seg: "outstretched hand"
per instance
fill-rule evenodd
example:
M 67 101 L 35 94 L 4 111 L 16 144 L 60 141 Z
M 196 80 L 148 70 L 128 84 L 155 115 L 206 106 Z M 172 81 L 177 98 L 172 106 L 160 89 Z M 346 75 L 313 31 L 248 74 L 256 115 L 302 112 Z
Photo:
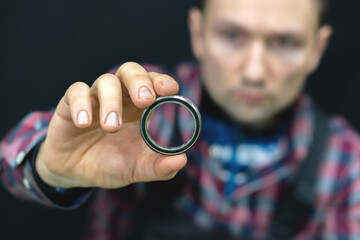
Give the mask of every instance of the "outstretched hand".
M 173 178 L 180 169 L 185 165 L 187 160 L 185 154 L 174 156 L 166 156 L 154 152 L 146 145 L 141 137 L 139 129 L 139 122 L 143 109 L 151 105 L 158 96 L 174 95 L 178 92 L 179 87 L 175 80 L 167 75 L 147 71 L 137 63 L 129 62 L 122 65 L 115 74 L 105 74 L 99 77 L 90 88 L 86 83 L 78 82 L 70 86 L 59 103 L 50 123 L 46 139 L 40 148 L 36 161 L 36 169 L 43 181 L 54 187 L 70 188 L 75 187 L 88 187 L 119 188 L 135 182 L 166 180 Z

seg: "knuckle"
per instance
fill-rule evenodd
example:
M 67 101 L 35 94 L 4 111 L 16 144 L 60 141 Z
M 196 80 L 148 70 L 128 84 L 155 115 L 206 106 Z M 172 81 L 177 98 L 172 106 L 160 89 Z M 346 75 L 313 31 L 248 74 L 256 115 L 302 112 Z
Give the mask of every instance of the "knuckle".
M 159 74 L 159 75 L 155 77 L 155 81 L 172 80 L 173 80 L 171 77 L 165 74 Z
M 66 94 L 65 93 L 66 98 L 72 99 L 75 95 L 75 97 L 81 95 L 86 95 L 86 94 L 89 89 L 88 85 L 86 83 L 82 82 L 75 82 L 67 89 Z
M 103 95 L 102 102 L 103 102 L 102 107 L 104 109 L 111 108 L 109 109 L 116 108 L 119 106 L 120 106 L 120 98 L 117 96 L 113 96 L 105 95 L 104 97 Z
M 117 75 L 121 77 L 128 76 L 130 76 L 138 74 L 146 74 L 146 70 L 143 69 L 141 65 L 135 62 L 127 62 L 123 64 L 119 67 L 119 68 L 116 74 Z
M 99 78 L 100 79 L 112 79 L 116 76 L 110 73 L 104 73 L 106 74 L 102 74 Z
M 86 102 L 86 100 L 84 96 L 72 96 L 71 98 L 71 102 L 76 103 L 81 103 Z
M 146 75 L 141 73 L 137 73 L 133 75 L 131 79 L 133 80 L 131 81 L 142 82 L 150 82 L 150 78 Z
M 156 83 L 160 83 L 164 81 L 165 81 L 169 82 L 175 86 L 176 84 L 177 86 L 177 82 L 170 76 L 166 74 L 162 74 L 156 73 L 158 74 L 153 74 L 153 81 Z
M 118 68 L 117 73 L 117 74 L 122 75 L 127 72 L 134 66 L 134 62 L 127 62 L 123 64 Z
M 137 63 L 130 61 L 128 62 L 126 62 L 119 67 L 119 71 L 126 71 L 138 65 Z
M 70 89 L 79 88 L 87 88 L 88 86 L 86 83 L 78 81 L 78 82 L 73 83 L 70 87 Z
M 102 75 L 97 79 L 98 85 L 108 84 L 106 83 L 110 82 L 114 82 L 118 80 L 116 76 L 110 73 L 106 73 Z

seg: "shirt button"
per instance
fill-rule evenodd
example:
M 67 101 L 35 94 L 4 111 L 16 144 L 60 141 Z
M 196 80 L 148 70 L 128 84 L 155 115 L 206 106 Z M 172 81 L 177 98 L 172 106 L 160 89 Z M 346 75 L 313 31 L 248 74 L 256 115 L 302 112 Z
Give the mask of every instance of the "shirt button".
M 222 212 L 223 214 L 227 214 L 230 213 L 231 209 L 231 207 L 229 203 L 224 203 L 221 207 Z
M 26 154 L 24 153 L 26 152 L 21 151 L 17 156 L 15 160 L 16 164 L 16 165 L 20 165 L 24 159 Z
M 231 175 L 229 171 L 225 170 L 220 170 L 218 174 L 218 178 L 222 181 L 224 182 L 228 182 L 230 179 Z
M 220 155 L 222 151 L 221 150 L 222 147 L 221 146 L 217 144 L 212 144 L 214 145 L 210 145 L 208 149 L 210 157 L 213 158 L 218 158 Z
M 26 189 L 28 190 L 32 189 L 31 188 L 29 181 L 25 178 L 23 178 L 23 183 Z
M 244 173 L 237 173 L 234 178 L 235 181 L 237 185 L 241 185 L 245 183 L 246 182 L 248 178 L 246 174 Z

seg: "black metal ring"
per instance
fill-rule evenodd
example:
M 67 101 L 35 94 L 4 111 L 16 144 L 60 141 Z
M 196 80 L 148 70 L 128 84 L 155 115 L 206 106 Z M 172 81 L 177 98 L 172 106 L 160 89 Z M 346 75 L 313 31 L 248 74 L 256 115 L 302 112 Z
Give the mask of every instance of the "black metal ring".
M 196 142 L 200 135 L 202 122 L 200 113 L 196 106 L 188 99 L 184 97 L 180 96 L 166 96 L 157 98 L 155 102 L 151 106 L 144 110 L 140 122 L 140 130 L 142 137 L 147 145 L 156 152 L 166 155 L 175 155 L 180 154 L 190 149 Z M 184 106 L 191 114 L 194 120 L 195 124 L 194 131 L 190 139 L 185 143 L 179 146 L 175 147 L 171 147 L 169 148 L 158 145 L 151 137 L 148 132 L 147 125 L 148 119 L 152 111 L 157 107 L 166 103 L 175 103 Z

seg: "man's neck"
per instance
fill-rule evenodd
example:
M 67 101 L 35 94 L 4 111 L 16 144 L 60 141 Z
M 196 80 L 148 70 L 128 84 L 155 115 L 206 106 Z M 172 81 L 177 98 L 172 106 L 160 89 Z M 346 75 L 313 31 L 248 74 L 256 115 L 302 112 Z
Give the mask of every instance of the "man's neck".
M 204 87 L 202 91 L 200 106 L 200 109 L 208 114 L 213 117 L 230 125 L 241 125 L 243 132 L 246 136 L 253 137 L 270 137 L 276 134 L 283 128 L 290 124 L 292 119 L 294 115 L 295 109 L 294 104 L 289 107 L 285 109 L 265 124 L 260 125 L 252 125 L 240 123 L 232 118 L 219 106 L 214 102 Z

